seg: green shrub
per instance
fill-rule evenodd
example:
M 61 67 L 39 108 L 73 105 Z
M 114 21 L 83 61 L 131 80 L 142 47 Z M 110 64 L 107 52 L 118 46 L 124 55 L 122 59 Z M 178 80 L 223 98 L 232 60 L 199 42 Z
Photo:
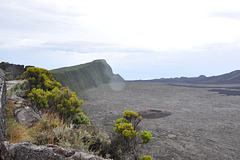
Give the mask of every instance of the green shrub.
M 79 112 L 79 113 L 74 114 L 73 119 L 72 119 L 74 124 L 82 124 L 89 125 L 90 124 L 90 120 L 89 119 L 83 112 Z
M 138 136 L 138 134 L 140 133 L 135 130 L 134 129 L 132 125 L 132 123 L 127 123 L 123 122 L 125 123 L 116 123 L 115 126 L 115 132 L 117 132 L 121 137 L 122 135 L 125 139 L 129 139 L 130 140 L 137 136 Z
M 78 100 L 77 96 L 76 96 L 75 92 L 70 91 L 68 87 L 61 87 L 61 84 L 53 79 L 51 74 L 48 70 L 40 68 L 34 67 L 30 67 L 22 74 L 21 78 L 27 79 L 28 85 L 30 89 L 29 90 L 28 98 L 32 103 L 35 106 L 40 110 L 46 110 L 50 109 L 53 111 L 58 111 L 61 115 L 62 117 L 66 117 L 66 118 L 74 116 L 75 114 L 80 112 L 82 110 L 78 107 L 84 102 L 82 100 Z M 76 121 L 80 121 L 81 119 L 76 117 Z M 85 115 L 84 119 L 87 119 Z M 88 122 L 83 122 L 86 123 Z
M 141 160 L 151 160 L 153 159 L 149 156 L 145 156 L 141 157 Z
M 43 89 L 39 89 L 33 88 L 31 92 L 28 95 L 29 100 L 39 109 L 42 110 L 50 109 L 54 111 L 58 111 L 63 117 L 69 117 L 74 115 L 75 114 L 80 112 L 82 110 L 78 107 L 82 104 L 83 101 L 78 99 L 75 93 L 70 91 L 69 88 L 65 87 L 60 88 L 62 89 L 54 88 L 53 90 L 49 91 L 44 91 Z
M 49 108 L 48 98 L 51 94 L 51 92 L 49 91 L 44 91 L 43 89 L 39 89 L 33 88 L 31 92 L 28 95 L 29 100 L 40 110 L 43 110 Z
M 139 136 L 139 129 L 138 125 L 142 119 L 142 117 L 138 115 L 138 113 L 131 111 L 126 110 L 123 114 L 123 118 L 116 120 L 115 127 L 115 131 L 116 135 L 113 138 L 111 144 L 109 148 L 109 152 L 111 156 L 111 158 L 118 160 L 124 159 L 126 158 L 135 160 L 136 159 L 140 159 L 138 154 L 140 148 L 142 144 L 147 143 L 152 139 L 152 136 L 150 132 L 145 131 L 141 133 L 142 142 Z
M 152 137 L 152 134 L 150 132 L 146 131 L 145 131 L 141 133 L 141 137 L 143 141 L 143 143 L 149 143 L 147 142 L 151 141 Z
M 135 111 L 130 111 L 126 110 L 126 112 L 125 110 L 123 114 L 124 118 L 125 118 L 129 120 L 130 121 L 133 119 L 135 119 L 139 116 L 138 113 L 134 112 Z
M 78 113 L 82 110 L 78 107 L 84 102 L 82 100 L 78 100 L 77 96 L 76 96 L 75 92 L 71 92 L 68 87 L 62 87 L 60 90 L 60 95 L 55 97 L 54 99 L 55 99 L 54 103 L 57 104 L 57 108 L 60 112 L 62 114 L 67 117 L 72 116 L 76 113 Z
M 111 142 L 108 135 L 105 134 L 101 132 L 95 132 L 91 134 L 93 135 L 92 136 L 89 142 L 89 150 L 90 152 L 94 152 L 94 154 L 98 154 L 100 156 L 107 158 L 109 158 L 108 150 L 107 149 L 107 145 L 108 147 L 111 143 Z
M 54 122 L 49 122 L 49 120 L 43 120 L 41 123 L 41 129 L 43 130 L 47 130 L 58 127 L 58 123 Z
M 57 88 L 61 87 L 61 84 L 58 82 L 53 78 L 52 79 L 52 74 L 49 73 L 51 72 L 47 70 L 42 68 L 34 67 L 29 67 L 23 74 L 21 77 L 23 79 L 27 79 L 29 83 L 31 91 L 34 88 L 39 89 L 43 89 L 45 91 L 51 90 L 55 88 L 56 86 Z
M 130 111 L 126 110 L 125 112 L 124 110 L 123 117 L 129 122 L 127 123 L 132 123 L 134 128 L 135 130 L 138 124 L 139 124 L 142 119 L 142 117 L 138 115 L 139 114 L 133 111 Z
M 50 133 L 46 130 L 44 130 L 42 131 L 37 133 L 35 137 L 34 138 L 35 141 L 33 142 L 37 145 L 44 145 L 49 143 L 53 143 L 53 140 L 54 138 L 52 134 L 48 134 Z
M 71 148 L 78 149 L 85 152 L 91 152 L 100 153 L 103 149 L 103 145 L 108 145 L 110 144 L 110 140 L 108 136 L 106 134 L 99 132 L 98 133 L 93 131 L 89 128 L 79 128 L 79 129 L 69 126 L 61 126 L 53 129 L 54 137 L 55 140 L 56 138 L 55 144 L 56 144 L 65 148 Z

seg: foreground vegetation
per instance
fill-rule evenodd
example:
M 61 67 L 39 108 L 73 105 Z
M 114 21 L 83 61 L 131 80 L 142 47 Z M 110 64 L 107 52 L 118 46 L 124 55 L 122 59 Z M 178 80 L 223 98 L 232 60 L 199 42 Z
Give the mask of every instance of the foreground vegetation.
M 7 103 L 7 119 L 6 140 L 13 143 L 28 140 L 35 144 L 41 145 L 49 143 L 58 145 L 67 148 L 73 148 L 99 155 L 106 158 L 112 158 L 117 160 L 128 159 L 133 159 L 137 160 L 140 159 L 138 152 L 141 148 L 141 146 L 149 142 L 152 138 L 152 134 L 144 130 L 141 134 L 138 125 L 142 119 L 136 112 L 130 111 L 124 111 L 123 118 L 116 120 L 115 127 L 115 132 L 111 138 L 105 134 L 102 133 L 93 128 L 88 117 L 83 113 L 79 107 L 83 102 L 82 100 L 78 100 L 76 94 L 67 87 L 61 87 L 61 84 L 53 78 L 49 71 L 41 68 L 29 67 L 23 74 L 21 78 L 23 81 L 12 88 L 11 91 L 17 95 L 26 98 L 31 102 L 31 106 L 37 109 L 37 112 L 41 111 L 41 121 L 37 122 L 33 127 L 27 128 L 19 124 L 15 119 L 13 115 L 14 109 L 14 103 L 11 99 Z M 141 160 L 148 160 L 152 158 L 148 156 L 142 156 Z

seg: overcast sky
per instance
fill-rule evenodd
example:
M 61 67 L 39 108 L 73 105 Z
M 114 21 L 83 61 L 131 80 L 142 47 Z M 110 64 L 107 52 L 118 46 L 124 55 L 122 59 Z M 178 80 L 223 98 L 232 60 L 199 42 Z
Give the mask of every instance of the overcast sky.
M 203 74 L 207 76 L 217 75 L 240 69 L 240 0 L 0 0 L 0 61 L 28 65 L 32 65 L 48 69 L 52 69 L 80 64 L 92 61 L 96 59 L 106 59 L 108 63 L 112 66 L 114 73 L 119 73 L 125 80 L 186 76 L 191 77 Z

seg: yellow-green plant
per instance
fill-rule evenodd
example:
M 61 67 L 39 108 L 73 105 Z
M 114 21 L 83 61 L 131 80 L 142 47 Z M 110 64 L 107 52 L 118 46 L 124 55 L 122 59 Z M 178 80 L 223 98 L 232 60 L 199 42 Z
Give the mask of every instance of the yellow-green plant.
M 142 117 L 138 115 L 138 113 L 131 111 L 126 110 L 123 114 L 124 118 L 119 118 L 121 119 L 116 120 L 115 125 L 115 132 L 117 132 L 119 136 L 121 136 L 126 139 L 130 140 L 138 136 L 139 134 L 140 133 L 136 130 L 138 125 L 142 119 Z
M 137 125 L 141 122 L 142 118 L 137 112 L 131 111 L 126 110 L 125 112 L 124 110 L 123 117 L 129 122 L 127 123 L 132 123 L 133 125 L 134 129 L 136 129 Z
M 57 105 L 57 109 L 61 112 L 59 113 L 63 114 L 68 117 L 75 114 L 76 113 L 78 113 L 82 110 L 78 107 L 84 102 L 82 100 L 78 100 L 77 96 L 76 96 L 75 92 L 70 91 L 68 87 L 62 87 L 60 90 L 60 95 L 56 97 L 58 98 L 59 96 L 58 102 L 55 98 L 54 104 L 55 102 Z
M 115 123 L 115 131 L 116 135 L 112 140 L 111 146 L 109 150 L 110 155 L 111 153 L 111 158 L 119 160 L 125 158 L 123 157 L 127 157 L 131 159 L 139 159 L 138 150 L 141 145 L 145 143 L 148 143 L 152 138 L 152 134 L 149 132 L 145 131 L 141 133 L 141 139 L 139 136 L 139 129 L 138 124 L 141 122 L 142 118 L 139 114 L 133 111 L 129 111 L 128 110 L 124 111 L 123 116 L 124 118 L 117 119 Z
M 90 121 L 88 117 L 82 112 L 77 112 L 79 113 L 74 114 L 73 119 L 72 119 L 74 124 L 83 124 L 90 125 Z
M 64 118 L 72 117 L 76 114 L 81 112 L 81 109 L 79 107 L 83 102 L 82 100 L 78 100 L 77 96 L 76 96 L 75 92 L 70 91 L 68 87 L 61 87 L 61 84 L 54 79 L 49 71 L 45 69 L 34 67 L 29 67 L 23 74 L 21 77 L 23 79 L 27 79 L 28 85 L 30 88 L 28 96 L 29 99 L 32 103 L 35 106 L 40 110 L 46 110 L 50 109 L 50 110 L 59 112 L 61 117 L 66 117 Z M 88 121 L 89 121 L 87 116 L 83 114 L 79 114 L 75 116 L 76 121 L 75 122 L 79 123 L 84 122 L 85 124 L 89 124 Z
M 132 123 L 118 123 L 120 124 L 116 124 L 115 129 L 116 132 L 121 135 L 125 138 L 130 140 L 137 136 L 138 136 L 139 132 L 138 132 L 135 130 L 134 129 L 132 125 Z
M 48 91 L 44 91 L 43 89 L 39 89 L 33 88 L 31 92 L 28 95 L 29 100 L 39 109 L 42 110 L 50 109 L 56 111 L 57 111 L 62 115 L 60 116 L 67 117 L 74 116 L 75 114 L 80 112 L 82 110 L 78 107 L 84 102 L 82 100 L 78 100 L 77 96 L 76 96 L 75 92 L 71 92 L 68 87 L 63 87 L 59 89 L 57 88 L 52 89 L 54 90 Z M 87 116 L 81 115 L 85 117 Z
M 29 100 L 39 109 L 42 110 L 49 108 L 48 98 L 51 94 L 51 92 L 49 91 L 44 91 L 43 89 L 39 89 L 33 88 L 31 92 L 28 95 Z
M 43 89 L 45 91 L 51 90 L 57 87 L 57 88 L 61 86 L 62 85 L 53 78 L 51 72 L 47 70 L 42 68 L 34 67 L 29 67 L 23 74 L 21 77 L 21 79 L 27 79 L 29 83 L 30 87 L 30 89 L 36 88 L 37 89 Z
M 140 160 L 152 160 L 151 156 L 144 156 L 140 158 L 142 159 Z
M 143 141 L 143 143 L 149 143 L 147 142 L 151 141 L 152 137 L 152 134 L 150 132 L 146 131 L 145 131 L 141 133 L 141 137 Z

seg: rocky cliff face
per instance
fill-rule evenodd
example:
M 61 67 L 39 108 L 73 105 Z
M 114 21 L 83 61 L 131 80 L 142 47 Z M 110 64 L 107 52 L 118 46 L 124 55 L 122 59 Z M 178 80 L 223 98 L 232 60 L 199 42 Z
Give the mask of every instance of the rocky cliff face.
M 5 74 L 3 70 L 1 68 L 0 71 L 0 141 L 1 143 L 4 139 L 5 127 L 6 109 L 5 105 L 6 99 L 6 89 L 5 78 Z
M 72 90 L 78 95 L 83 91 L 90 88 L 96 87 L 104 83 L 114 83 L 113 87 L 116 87 L 118 90 L 121 85 L 118 85 L 124 83 L 124 79 L 121 76 L 117 74 L 113 74 L 113 72 L 111 68 L 107 63 L 105 60 L 95 60 L 95 61 L 88 63 L 80 65 L 69 67 L 61 68 L 53 70 L 51 70 L 51 72 L 56 80 L 60 82 L 63 86 L 67 86 Z

